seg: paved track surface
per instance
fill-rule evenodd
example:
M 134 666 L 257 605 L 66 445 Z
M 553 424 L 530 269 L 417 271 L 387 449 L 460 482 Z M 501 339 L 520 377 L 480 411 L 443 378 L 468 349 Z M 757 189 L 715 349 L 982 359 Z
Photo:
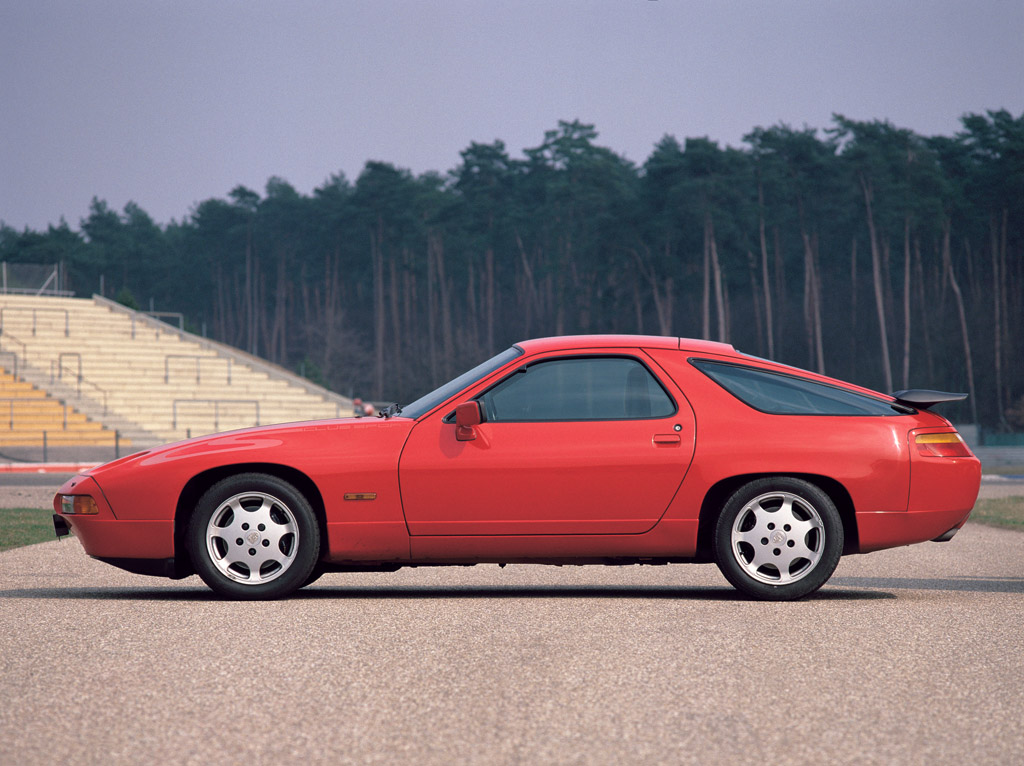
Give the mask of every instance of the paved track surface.
M 510 566 L 411 570 L 391 574 L 329 575 L 293 599 L 268 604 L 217 601 L 196 578 L 174 582 L 131 575 L 89 559 L 72 538 L 0 553 L 0 764 L 190 763 L 239 764 L 304 763 L 529 764 L 715 763 L 1018 764 L 1024 755 L 1024 534 L 969 524 L 953 541 L 845 558 L 831 583 L 810 600 L 779 605 L 740 600 L 712 566 L 600 568 Z

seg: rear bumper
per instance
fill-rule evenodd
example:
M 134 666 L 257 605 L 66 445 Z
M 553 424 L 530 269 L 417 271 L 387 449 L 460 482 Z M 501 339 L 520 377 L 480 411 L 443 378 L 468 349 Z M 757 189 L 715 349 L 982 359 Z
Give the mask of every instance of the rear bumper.
M 971 509 L 961 510 L 925 511 L 918 512 L 910 511 L 864 513 L 857 513 L 858 534 L 861 554 L 888 548 L 941 539 L 949 540 L 968 519 Z

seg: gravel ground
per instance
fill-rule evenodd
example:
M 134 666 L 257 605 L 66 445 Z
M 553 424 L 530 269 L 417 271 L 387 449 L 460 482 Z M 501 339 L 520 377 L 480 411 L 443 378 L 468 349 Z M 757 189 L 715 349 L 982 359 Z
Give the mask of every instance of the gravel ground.
M 954 540 L 845 558 L 831 582 L 814 599 L 771 605 L 740 600 L 712 566 L 602 568 L 517 566 L 402 570 L 394 574 L 329 575 L 288 601 L 240 604 L 216 600 L 196 578 L 175 582 L 131 575 L 87 558 L 75 540 L 43 543 L 0 554 L 0 764 L 273 763 L 692 763 L 1008 764 L 1024 755 L 1024 662 L 1024 534 L 969 524 Z
M 59 488 L 60 484 L 49 486 L 0 486 L 0 508 L 34 508 L 47 509 L 51 508 L 54 495 Z

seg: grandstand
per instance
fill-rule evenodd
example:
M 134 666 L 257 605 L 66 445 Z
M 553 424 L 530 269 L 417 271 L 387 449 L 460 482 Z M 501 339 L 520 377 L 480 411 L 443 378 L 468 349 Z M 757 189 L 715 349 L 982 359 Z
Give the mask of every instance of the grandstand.
M 0 449 L 9 454 L 17 446 L 37 457 L 44 444 L 70 449 L 101 448 L 112 458 L 112 450 L 133 451 L 193 436 L 251 426 L 351 415 L 352 401 L 313 384 L 288 371 L 230 347 L 191 334 L 141 312 L 134 311 L 99 296 L 88 299 L 65 297 L 0 294 Z M 84 460 L 100 454 L 93 450 Z

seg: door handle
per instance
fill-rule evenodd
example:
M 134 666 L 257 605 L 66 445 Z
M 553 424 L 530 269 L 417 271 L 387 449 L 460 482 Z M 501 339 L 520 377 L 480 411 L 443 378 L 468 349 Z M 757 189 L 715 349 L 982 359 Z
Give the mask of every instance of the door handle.
M 681 442 L 681 437 L 677 434 L 655 434 L 653 437 L 653 441 L 654 445 L 671 446 L 679 445 Z

